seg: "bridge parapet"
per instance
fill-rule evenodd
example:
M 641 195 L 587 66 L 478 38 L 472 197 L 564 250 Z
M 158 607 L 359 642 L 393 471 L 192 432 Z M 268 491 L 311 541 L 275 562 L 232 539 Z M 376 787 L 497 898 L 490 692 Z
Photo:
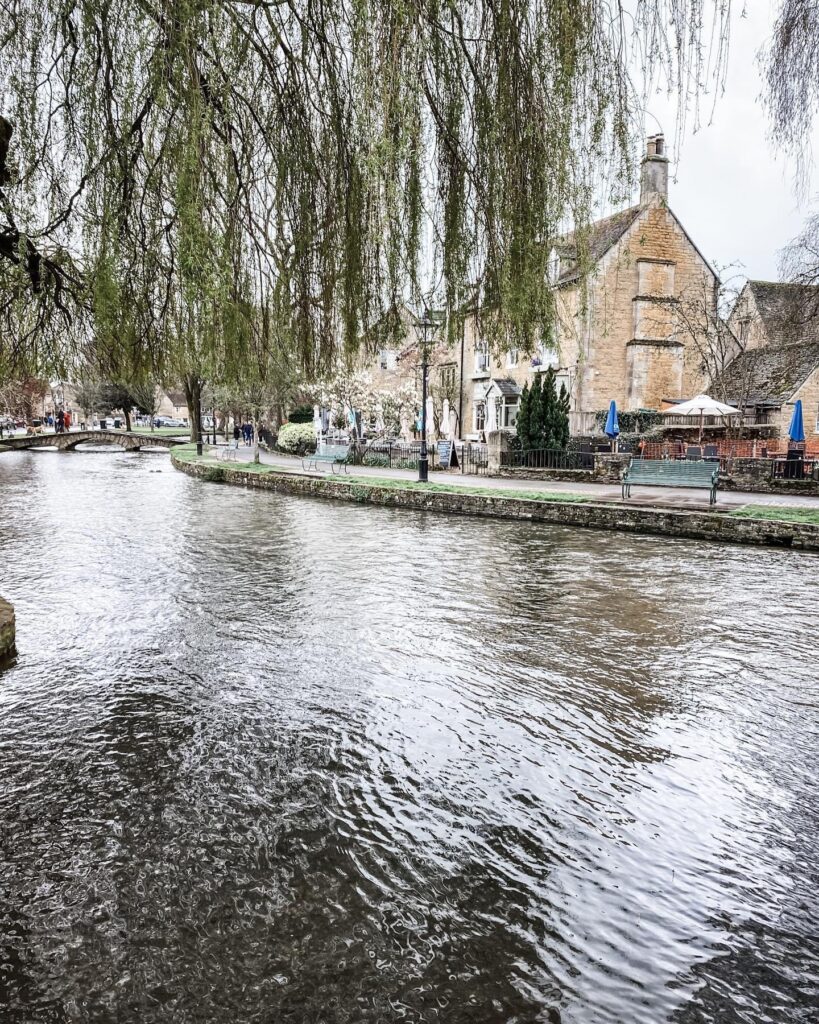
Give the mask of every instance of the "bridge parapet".
M 0 451 L 17 450 L 26 450 L 35 448 L 50 447 L 56 448 L 60 451 L 72 451 L 79 445 L 88 443 L 101 444 L 113 444 L 131 452 L 143 448 L 162 448 L 169 449 L 186 442 L 178 438 L 131 432 L 110 430 L 84 430 L 61 434 L 51 433 L 38 434 L 0 439 Z

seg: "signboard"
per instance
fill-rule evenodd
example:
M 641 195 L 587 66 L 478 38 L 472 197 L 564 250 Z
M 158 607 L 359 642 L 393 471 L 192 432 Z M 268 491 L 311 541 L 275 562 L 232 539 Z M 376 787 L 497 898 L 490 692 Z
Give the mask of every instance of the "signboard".
M 448 469 L 450 468 L 453 454 L 453 446 L 451 441 L 439 441 L 437 447 L 438 460 L 441 467 Z

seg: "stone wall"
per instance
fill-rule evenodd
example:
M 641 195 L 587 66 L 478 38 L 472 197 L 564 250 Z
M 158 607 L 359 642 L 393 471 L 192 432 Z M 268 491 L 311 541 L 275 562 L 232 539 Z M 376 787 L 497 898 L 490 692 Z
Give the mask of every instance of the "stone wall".
M 0 661 L 5 658 L 12 656 L 15 652 L 15 645 L 16 629 L 14 609 L 8 602 L 0 598 Z
M 555 501 L 517 498 L 502 494 L 485 495 L 466 492 L 439 492 L 421 489 L 383 487 L 366 482 L 291 473 L 255 472 L 237 468 L 215 467 L 211 464 L 179 461 L 171 456 L 176 468 L 194 478 L 214 480 L 214 470 L 219 469 L 218 479 L 224 483 L 269 491 L 402 508 L 517 520 L 704 540 L 774 546 L 784 546 L 819 552 L 819 525 L 735 518 L 717 511 L 700 512 L 609 503 Z
M 757 459 L 733 459 L 730 465 L 730 474 L 721 471 L 719 487 L 725 490 L 790 495 L 819 496 L 819 481 L 815 480 L 775 479 L 771 478 L 771 465 L 769 460 Z

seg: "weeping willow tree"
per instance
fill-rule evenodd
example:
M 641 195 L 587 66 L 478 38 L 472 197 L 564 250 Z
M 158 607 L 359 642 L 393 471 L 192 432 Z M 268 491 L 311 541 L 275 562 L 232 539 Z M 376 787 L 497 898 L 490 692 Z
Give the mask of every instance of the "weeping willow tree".
M 707 66 L 707 33 L 724 36 L 729 3 L 713 0 L 713 18 L 704 18 L 702 0 L 638 0 L 629 16 L 606 0 L 6 0 L 0 38 L 0 373 L 25 366 L 66 372 L 79 353 L 108 378 L 181 378 L 194 389 L 202 379 L 230 380 L 269 366 L 271 347 L 316 374 L 340 354 L 354 352 L 365 329 L 408 301 L 442 301 L 453 314 L 475 303 L 491 310 L 494 329 L 525 349 L 549 328 L 552 298 L 545 283 L 550 242 L 568 215 L 581 226 L 587 221 L 600 165 L 616 188 L 629 179 L 635 94 L 630 79 L 635 39 L 670 81 L 699 83 Z

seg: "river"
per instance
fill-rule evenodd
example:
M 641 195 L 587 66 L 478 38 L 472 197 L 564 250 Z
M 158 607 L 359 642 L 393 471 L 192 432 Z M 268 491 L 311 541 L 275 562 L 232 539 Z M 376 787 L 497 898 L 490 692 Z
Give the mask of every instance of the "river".
M 0 675 L 0 1019 L 5 1024 L 242 1024 L 420 1022 L 487 1024 L 549 1021 L 558 1007 L 564 1024 L 793 1024 L 819 1020 L 819 654 L 819 558 L 806 554 L 470 519 L 247 492 L 190 479 L 172 470 L 166 453 L 0 454 L 0 592 L 17 606 L 19 660 Z

